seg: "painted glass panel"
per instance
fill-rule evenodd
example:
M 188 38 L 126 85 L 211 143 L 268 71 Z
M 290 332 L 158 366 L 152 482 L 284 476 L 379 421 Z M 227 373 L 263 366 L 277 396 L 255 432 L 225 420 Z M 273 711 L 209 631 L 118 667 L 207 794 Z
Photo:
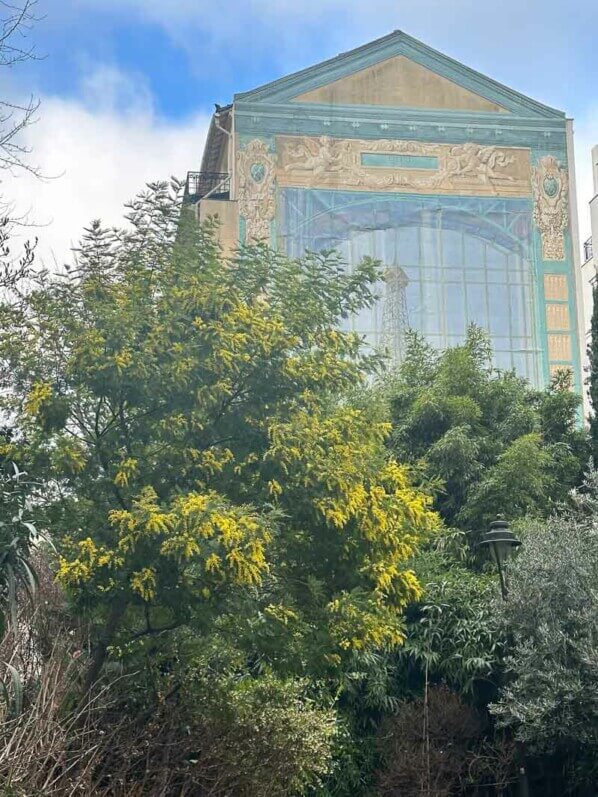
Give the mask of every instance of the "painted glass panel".
M 378 288 L 379 301 L 372 307 L 347 320 L 346 326 L 362 334 L 370 345 L 386 347 L 396 360 L 400 360 L 404 346 L 404 334 L 408 327 L 422 332 L 435 346 L 445 347 L 462 341 L 468 324 L 473 321 L 489 331 L 495 350 L 496 366 L 515 370 L 535 385 L 541 385 L 541 352 L 537 339 L 533 274 L 530 262 L 531 240 L 531 203 L 526 199 L 467 197 L 433 197 L 402 194 L 379 194 L 312 189 L 285 188 L 279 192 L 280 247 L 297 257 L 305 250 L 338 249 L 352 270 L 366 254 L 380 260 L 385 279 Z

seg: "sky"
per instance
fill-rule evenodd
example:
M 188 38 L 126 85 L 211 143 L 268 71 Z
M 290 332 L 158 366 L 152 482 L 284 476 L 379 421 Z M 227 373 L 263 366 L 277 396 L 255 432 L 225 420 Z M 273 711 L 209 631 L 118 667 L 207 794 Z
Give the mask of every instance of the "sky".
M 591 0 L 298 0 L 37 0 L 37 21 L 26 34 L 39 59 L 0 72 L 0 97 L 19 102 L 33 94 L 41 100 L 37 122 L 26 131 L 26 143 L 32 150 L 29 160 L 47 177 L 42 181 L 25 174 L 3 176 L 0 192 L 36 227 L 40 256 L 47 265 L 64 263 L 86 224 L 97 217 L 112 225 L 121 221 L 122 207 L 147 181 L 179 176 L 199 167 L 207 125 L 215 103 L 228 104 L 234 93 L 245 91 L 370 41 L 398 28 L 477 70 L 574 118 L 581 238 L 590 235 L 588 203 L 593 195 L 590 150 L 598 141 L 598 62 L 597 58 L 598 2 Z

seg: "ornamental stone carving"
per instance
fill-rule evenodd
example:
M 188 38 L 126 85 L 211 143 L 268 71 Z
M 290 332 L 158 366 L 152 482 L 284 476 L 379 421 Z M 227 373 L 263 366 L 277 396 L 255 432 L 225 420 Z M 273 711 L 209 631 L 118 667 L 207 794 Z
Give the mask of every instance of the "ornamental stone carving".
M 473 143 L 453 145 L 394 140 L 376 140 L 334 139 L 328 136 L 312 137 L 279 136 L 277 140 L 277 148 L 281 152 L 277 177 L 279 185 L 295 185 L 309 187 L 341 187 L 388 191 L 412 190 L 424 192 L 433 190 L 448 193 L 455 193 L 523 196 L 530 194 L 530 167 L 529 150 L 480 145 Z M 389 165 L 369 165 L 363 159 L 375 155 L 389 158 Z M 405 166 L 392 167 L 392 156 L 403 155 Z M 417 161 L 434 161 L 434 166 L 418 167 Z
M 259 241 L 269 241 L 270 235 L 270 224 L 275 215 L 275 180 L 276 156 L 270 152 L 266 143 L 258 139 L 254 139 L 237 153 L 237 169 L 239 208 L 240 215 L 245 219 L 246 227 L 246 242 L 255 243 Z
M 542 258 L 546 260 L 557 261 L 565 259 L 565 233 L 569 220 L 567 171 L 554 156 L 546 156 L 541 158 L 537 166 L 533 169 L 534 209 L 534 220 L 540 231 L 542 243 Z

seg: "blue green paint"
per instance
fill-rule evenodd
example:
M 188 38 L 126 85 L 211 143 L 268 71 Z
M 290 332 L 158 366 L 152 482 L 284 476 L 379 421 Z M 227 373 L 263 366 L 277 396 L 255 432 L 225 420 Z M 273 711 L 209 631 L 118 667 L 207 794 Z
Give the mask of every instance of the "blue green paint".
M 507 146 L 530 147 L 545 154 L 552 154 L 562 163 L 566 158 L 565 123 L 558 120 L 514 119 L 508 115 L 468 114 L 457 112 L 431 112 L 363 106 L 332 106 L 264 105 L 239 103 L 235 108 L 235 129 L 246 141 L 256 137 L 271 139 L 277 135 L 333 136 L 338 138 L 374 140 L 387 139 L 456 144 L 472 142 L 490 146 Z

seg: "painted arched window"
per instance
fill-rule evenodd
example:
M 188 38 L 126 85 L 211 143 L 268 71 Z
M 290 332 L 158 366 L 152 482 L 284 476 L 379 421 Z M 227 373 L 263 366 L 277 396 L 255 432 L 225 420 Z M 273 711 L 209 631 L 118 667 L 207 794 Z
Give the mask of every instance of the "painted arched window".
M 281 244 L 290 254 L 298 255 L 306 249 L 337 248 L 351 269 L 366 255 L 380 259 L 386 278 L 378 287 L 379 302 L 347 321 L 347 325 L 365 336 L 370 345 L 387 347 L 400 360 L 404 329 L 411 328 L 422 332 L 433 345 L 443 348 L 462 342 L 468 324 L 474 322 L 490 333 L 495 352 L 495 364 L 502 369 L 514 369 L 533 384 L 540 385 L 541 355 L 537 344 L 534 281 L 529 255 L 531 210 L 526 200 L 388 195 L 293 189 L 284 189 Z

